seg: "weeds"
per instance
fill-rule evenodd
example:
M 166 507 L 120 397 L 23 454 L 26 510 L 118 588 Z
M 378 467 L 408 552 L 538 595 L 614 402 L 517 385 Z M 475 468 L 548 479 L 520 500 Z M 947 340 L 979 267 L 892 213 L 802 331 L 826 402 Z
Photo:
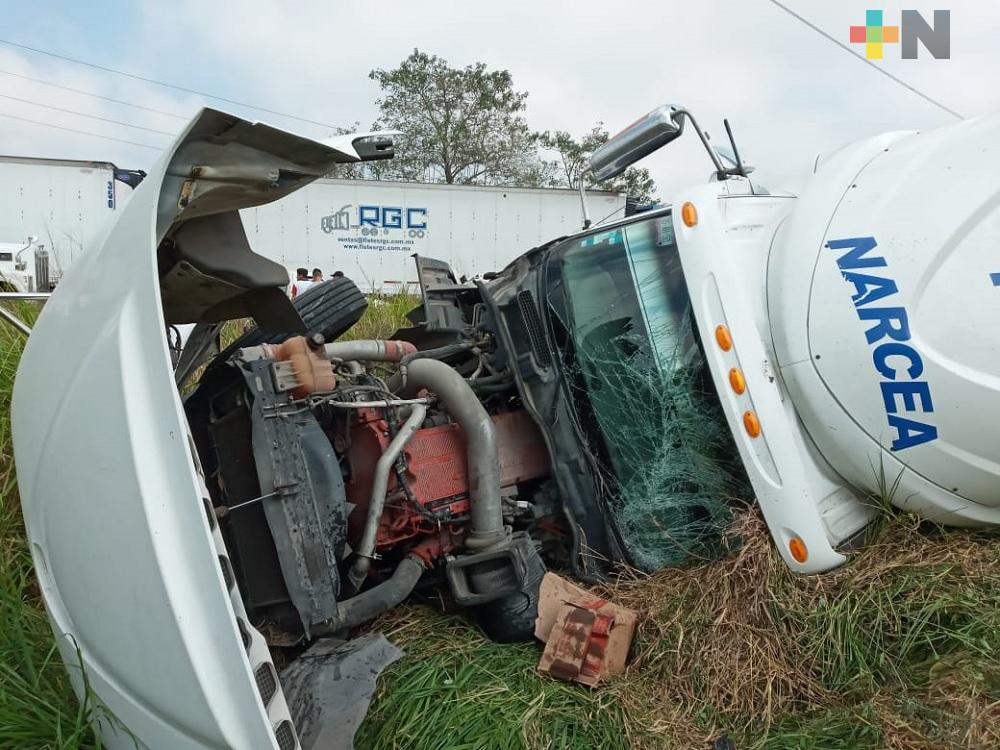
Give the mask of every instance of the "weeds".
M 401 292 L 391 294 L 368 294 L 368 307 L 363 316 L 342 338 L 343 340 L 384 339 L 391 337 L 398 329 L 412 325 L 405 316 L 420 303 L 420 298 Z
M 374 704 L 355 742 L 358 748 L 400 749 L 421 748 L 440 750 L 510 750 L 514 748 L 628 748 L 630 744 L 623 708 L 613 695 L 554 682 L 535 671 L 539 653 L 533 644 L 502 645 L 489 642 L 464 616 L 442 615 L 427 607 L 415 605 L 388 614 L 374 627 L 408 650 L 408 654 L 382 681 L 379 698 Z
M 32 565 L 20 513 L 8 415 L 16 369 L 25 339 L 9 325 L 0 321 L 0 508 L 0 746 L 7 748 L 73 748 L 97 746 L 90 726 L 92 707 L 88 704 L 80 705 L 72 691 L 67 674 L 55 645 L 32 572 Z M 30 325 L 38 314 L 34 303 L 12 303 L 16 315 Z
M 358 748 L 406 747 L 414 749 L 456 747 L 562 748 L 566 747 L 709 748 L 714 740 L 728 735 L 739 749 L 917 749 L 1000 748 L 1000 536 L 960 531 L 926 533 L 904 514 L 890 517 L 880 542 L 857 553 L 845 567 L 823 576 L 797 577 L 784 566 L 756 510 L 739 513 L 734 530 L 745 542 L 734 556 L 696 566 L 636 575 L 601 593 L 640 612 L 640 627 L 627 673 L 596 690 L 544 680 L 534 670 L 539 651 L 534 646 L 494 646 L 457 618 L 415 604 L 391 614 L 375 625 L 409 653 L 389 669 L 360 737 Z M 543 732 L 566 722 L 566 707 L 575 715 L 573 735 L 556 736 Z M 532 696 L 553 715 L 531 713 Z

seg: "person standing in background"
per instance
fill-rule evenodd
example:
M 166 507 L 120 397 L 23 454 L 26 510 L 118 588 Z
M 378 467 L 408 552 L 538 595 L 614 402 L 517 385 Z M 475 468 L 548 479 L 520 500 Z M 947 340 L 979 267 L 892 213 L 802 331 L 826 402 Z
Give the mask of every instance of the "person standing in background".
M 324 280 L 322 271 L 318 268 L 314 268 L 312 271 L 312 283 L 320 283 Z
M 305 267 L 296 268 L 296 280 L 291 284 L 290 291 L 290 295 L 293 299 L 313 286 L 314 282 L 309 279 L 308 271 Z

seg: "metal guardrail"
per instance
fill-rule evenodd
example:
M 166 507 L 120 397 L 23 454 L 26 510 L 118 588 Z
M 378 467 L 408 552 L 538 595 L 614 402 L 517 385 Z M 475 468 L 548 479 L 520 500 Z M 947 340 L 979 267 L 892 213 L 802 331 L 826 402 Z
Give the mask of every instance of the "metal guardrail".
M 18 301 L 43 301 L 48 299 L 52 293 L 0 292 L 0 303 L 7 300 Z M 5 320 L 25 336 L 29 336 L 31 332 L 31 328 L 13 313 L 0 304 L 0 318 Z

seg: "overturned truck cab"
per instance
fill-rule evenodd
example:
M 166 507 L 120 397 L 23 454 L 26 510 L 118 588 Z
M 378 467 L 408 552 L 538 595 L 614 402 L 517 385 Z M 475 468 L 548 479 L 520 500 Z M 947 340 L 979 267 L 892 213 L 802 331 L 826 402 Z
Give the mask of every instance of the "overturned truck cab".
M 365 310 L 367 301 L 350 279 L 332 279 L 289 301 L 285 269 L 251 252 L 237 210 L 283 197 L 340 163 L 392 155 L 384 133 L 321 143 L 205 109 L 144 181 L 99 250 L 80 259 L 42 313 L 21 361 L 12 414 L 25 520 L 44 601 L 76 688 L 99 700 L 101 737 L 109 747 L 349 747 L 379 672 L 400 653 L 376 633 L 351 638 L 352 632 L 421 588 L 438 585 L 498 642 L 532 638 L 540 581 L 547 564 L 595 581 L 623 564 L 654 568 L 694 551 L 707 529 L 718 532 L 721 503 L 703 492 L 691 503 L 643 506 L 658 494 L 643 484 L 651 461 L 666 470 L 661 447 L 674 446 L 676 433 L 663 433 L 682 402 L 696 404 L 687 416 L 712 425 L 700 409 L 717 409 L 688 310 L 669 208 L 628 227 L 585 233 L 532 250 L 489 282 L 462 283 L 441 263 L 418 257 L 424 303 L 410 315 L 413 325 L 384 340 L 343 340 Z M 722 467 L 729 437 L 715 428 L 699 461 Z M 219 352 L 218 335 L 225 321 L 251 317 L 256 324 Z M 197 324 L 182 353 L 170 352 L 168 329 L 181 322 Z M 636 266 L 651 272 L 649 284 L 635 284 Z M 659 422 L 642 418 L 652 403 L 660 406 Z M 663 523 L 675 532 L 664 558 Z M 283 650 L 280 675 L 271 649 Z
M 385 340 L 341 340 L 366 309 L 366 299 L 349 279 L 332 279 L 289 301 L 285 269 L 251 252 L 237 210 L 280 198 L 342 163 L 392 154 L 382 133 L 324 144 L 209 109 L 197 117 L 136 192 L 100 249 L 81 258 L 44 310 L 26 346 L 15 388 L 13 420 L 24 516 L 42 595 L 76 690 L 97 700 L 101 738 L 108 747 L 350 747 L 381 668 L 401 655 L 382 636 L 352 632 L 424 586 L 440 586 L 498 642 L 532 638 L 545 559 L 593 579 L 624 559 L 585 464 L 586 441 L 542 426 L 552 416 L 531 383 L 523 327 L 538 322 L 524 302 L 511 304 L 503 294 L 444 279 L 448 300 L 436 310 L 429 280 L 424 310 L 413 313 L 414 325 Z M 256 324 L 219 352 L 218 335 L 225 321 L 247 318 Z M 182 353 L 171 352 L 169 328 L 180 323 L 197 324 Z M 280 675 L 272 650 L 282 649 Z M 422 260 L 422 279 L 434 263 Z M 520 317 L 501 318 L 508 307 Z

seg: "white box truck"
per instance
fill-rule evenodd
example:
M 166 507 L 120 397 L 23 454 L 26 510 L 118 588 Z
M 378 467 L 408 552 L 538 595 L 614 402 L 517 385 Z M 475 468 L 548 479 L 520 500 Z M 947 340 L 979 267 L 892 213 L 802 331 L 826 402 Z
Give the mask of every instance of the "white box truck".
M 55 282 L 80 255 L 99 241 L 104 231 L 146 173 L 140 171 L 120 169 L 110 162 L 37 158 L 0 155 L 0 242 L 23 248 L 30 245 L 31 252 L 22 255 L 26 269 L 35 269 L 34 248 L 43 246 L 49 254 L 49 278 Z

